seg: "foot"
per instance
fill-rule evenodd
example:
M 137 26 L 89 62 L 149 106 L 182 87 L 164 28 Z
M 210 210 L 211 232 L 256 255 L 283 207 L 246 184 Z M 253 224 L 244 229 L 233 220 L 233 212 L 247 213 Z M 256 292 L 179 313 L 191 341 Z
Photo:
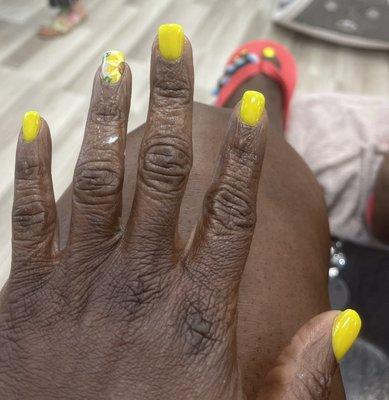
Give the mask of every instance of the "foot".
M 47 38 L 55 37 L 63 35 L 68 33 L 85 20 L 87 14 L 84 6 L 81 1 L 75 2 L 75 4 L 68 8 L 63 9 L 52 22 L 50 25 L 44 26 L 41 27 L 38 32 L 39 36 Z
M 281 88 L 279 84 L 265 74 L 260 74 L 245 81 L 234 93 L 224 106 L 228 108 L 233 108 L 242 97 L 243 93 L 247 90 L 256 90 L 262 92 L 265 96 L 268 105 L 266 106 L 269 117 L 269 123 L 271 131 L 282 135 L 284 123 L 283 118 L 283 96 Z M 269 48 L 264 49 L 263 57 L 268 61 L 272 63 L 278 67 L 280 64 L 274 52 L 271 52 Z

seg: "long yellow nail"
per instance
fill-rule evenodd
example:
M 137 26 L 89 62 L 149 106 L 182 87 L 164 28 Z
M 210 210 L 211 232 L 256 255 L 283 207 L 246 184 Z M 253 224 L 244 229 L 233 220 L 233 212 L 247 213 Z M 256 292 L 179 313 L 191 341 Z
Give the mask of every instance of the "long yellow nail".
M 22 136 L 24 141 L 28 143 L 32 142 L 35 140 L 39 133 L 41 126 L 41 119 L 40 114 L 36 111 L 29 111 L 24 114 L 22 125 Z
M 246 91 L 243 95 L 241 103 L 240 115 L 242 122 L 250 126 L 256 126 L 261 119 L 264 111 L 265 105 L 265 98 L 263 94 L 259 92 L 255 91 Z
M 115 84 L 119 82 L 121 78 L 124 71 L 125 56 L 123 52 L 114 50 L 111 50 L 104 53 L 102 65 L 102 78 L 107 82 L 111 84 Z
M 171 61 L 179 59 L 182 55 L 184 46 L 184 31 L 182 26 L 178 24 L 164 24 L 159 27 L 158 32 L 158 36 L 159 50 L 162 56 L 167 60 L 171 60 Z
M 361 321 L 360 317 L 357 312 L 351 309 L 347 309 L 339 314 L 336 318 L 333 325 L 332 334 L 332 345 L 335 356 L 338 362 L 345 356 L 358 336 L 359 332 L 361 328 Z

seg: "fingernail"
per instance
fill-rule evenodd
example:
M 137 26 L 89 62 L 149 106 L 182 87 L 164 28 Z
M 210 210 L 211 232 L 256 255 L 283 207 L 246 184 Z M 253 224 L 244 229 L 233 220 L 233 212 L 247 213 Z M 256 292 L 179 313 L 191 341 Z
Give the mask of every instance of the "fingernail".
M 361 328 L 361 321 L 360 317 L 357 312 L 351 309 L 347 309 L 339 314 L 336 318 L 333 325 L 332 334 L 332 345 L 335 356 L 338 362 L 344 357 L 351 347 L 358 336 Z
M 167 60 L 171 60 L 171 61 L 179 59 L 182 55 L 184 46 L 184 31 L 182 26 L 178 24 L 164 24 L 159 27 L 158 32 L 158 36 L 159 50 L 162 56 Z
M 24 141 L 28 143 L 32 142 L 35 140 L 39 133 L 41 125 L 41 119 L 40 114 L 36 111 L 29 111 L 24 114 L 22 126 L 22 136 Z
M 242 122 L 250 126 L 256 126 L 261 119 L 264 111 L 265 105 L 265 98 L 263 94 L 259 92 L 255 91 L 246 91 L 243 95 L 241 103 L 240 115 Z
M 111 50 L 104 53 L 102 65 L 102 79 L 110 84 L 115 84 L 119 82 L 121 78 L 124 71 L 125 56 L 123 52 L 114 50 Z

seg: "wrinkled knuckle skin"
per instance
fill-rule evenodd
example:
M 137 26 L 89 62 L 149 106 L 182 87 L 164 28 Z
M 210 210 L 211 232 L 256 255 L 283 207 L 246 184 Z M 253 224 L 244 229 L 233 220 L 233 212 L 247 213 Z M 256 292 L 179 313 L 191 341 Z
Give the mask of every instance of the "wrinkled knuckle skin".
M 16 172 L 15 174 L 17 182 L 16 183 L 18 187 L 27 189 L 34 185 L 41 180 L 42 176 L 46 176 L 47 172 L 45 165 L 39 163 L 33 162 L 26 160 L 17 163 Z
M 259 163 L 260 165 L 261 158 L 257 151 L 255 147 L 251 145 L 251 147 L 246 143 L 244 143 L 244 139 L 240 138 L 240 142 L 233 145 L 234 146 L 229 146 L 227 151 L 231 159 L 231 162 L 235 163 L 237 168 L 241 167 L 248 167 L 254 171 L 257 167 Z
M 109 302 L 107 312 L 107 318 L 111 314 L 114 309 L 118 310 L 120 314 L 124 316 L 123 319 L 130 323 L 137 321 L 142 324 L 142 318 L 147 317 L 155 306 L 157 304 L 162 301 L 165 294 L 165 286 L 164 277 L 159 277 L 152 273 L 153 274 L 141 274 L 128 281 L 117 281 L 111 283 L 112 287 L 111 295 L 109 297 Z
M 162 107 L 166 108 L 172 107 L 185 106 L 190 104 L 191 96 L 191 91 L 189 87 L 181 87 L 174 83 L 171 84 L 164 82 L 163 85 L 156 86 L 154 89 L 154 104 L 158 107 Z
M 82 202 L 86 201 L 89 204 L 101 204 L 108 197 L 116 195 L 120 190 L 122 183 L 122 175 L 120 171 L 115 168 L 115 164 L 110 161 L 89 161 L 78 164 L 74 178 L 74 191 L 77 199 Z
M 90 111 L 89 124 L 91 129 L 103 126 L 107 128 L 114 127 L 123 126 L 126 120 L 126 115 L 120 104 L 118 100 L 118 93 L 116 93 L 111 96 L 107 96 L 101 97 L 97 104 L 93 105 Z
M 51 202 L 43 188 L 40 188 L 38 184 L 34 184 L 34 187 L 27 190 L 25 189 L 21 190 L 20 186 L 15 190 L 20 191 L 15 197 L 12 214 L 13 238 L 15 245 L 18 240 L 27 240 L 32 243 L 39 242 L 40 238 L 49 232 L 55 230 L 56 218 L 56 213 L 55 208 L 52 207 Z
M 297 374 L 298 380 L 297 387 L 294 388 L 294 392 L 298 394 L 298 398 L 305 398 L 315 400 L 325 400 L 329 399 L 331 383 L 331 376 L 330 374 L 317 369 L 313 370 L 313 369 L 308 370 L 306 369 Z
M 183 190 L 192 165 L 192 158 L 188 150 L 188 146 L 184 140 L 173 139 L 168 142 L 166 140 L 156 141 L 151 141 L 145 146 L 145 150 L 142 159 L 142 166 L 140 169 L 140 177 L 142 182 L 149 188 L 158 193 L 163 193 L 167 195 L 172 195 Z
M 48 186 L 48 182 L 45 182 L 47 174 L 46 167 L 40 164 L 32 163 L 25 161 L 16 169 L 15 196 L 15 201 L 13 206 L 12 221 L 15 227 L 26 228 L 31 229 L 35 232 L 40 232 L 48 224 L 52 222 L 53 216 L 50 212 L 47 195 L 45 188 Z
M 217 325 L 214 321 L 216 310 L 208 309 L 200 305 L 196 302 L 188 301 L 183 307 L 181 327 L 184 343 L 184 352 L 188 357 L 203 355 L 208 356 L 212 355 L 214 347 L 219 341 L 217 337 Z
M 14 226 L 18 226 L 25 229 L 31 229 L 38 232 L 50 222 L 50 215 L 47 211 L 47 209 L 42 202 L 42 199 L 36 195 L 31 196 L 23 197 L 15 203 L 13 210 L 12 219 Z
M 158 107 L 182 106 L 191 104 L 193 90 L 192 85 L 187 74 L 183 72 L 183 66 L 182 62 L 177 62 L 179 63 L 171 64 L 161 63 L 157 64 L 156 77 L 154 82 L 153 99 L 153 103 Z
M 256 222 L 256 205 L 254 200 L 252 200 L 250 194 L 244 192 L 244 185 L 232 184 L 225 181 L 219 184 L 214 186 L 207 194 L 205 202 L 205 212 L 210 218 L 214 222 L 226 230 L 231 232 L 238 231 L 244 231 L 251 232 L 254 230 Z

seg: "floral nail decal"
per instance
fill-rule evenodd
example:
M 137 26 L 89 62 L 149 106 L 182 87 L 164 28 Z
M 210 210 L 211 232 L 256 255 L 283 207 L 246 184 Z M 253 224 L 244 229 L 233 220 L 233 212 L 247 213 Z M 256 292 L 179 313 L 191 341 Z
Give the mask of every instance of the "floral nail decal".
M 104 53 L 102 67 L 102 78 L 107 82 L 111 84 L 115 84 L 119 82 L 122 76 L 124 69 L 125 56 L 123 52 L 114 50 L 111 50 Z

